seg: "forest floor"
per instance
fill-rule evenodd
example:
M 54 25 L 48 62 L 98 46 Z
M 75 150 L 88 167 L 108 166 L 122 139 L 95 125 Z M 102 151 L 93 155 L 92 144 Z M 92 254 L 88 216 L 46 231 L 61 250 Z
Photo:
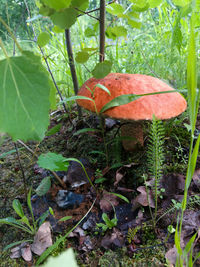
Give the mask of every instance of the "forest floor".
M 163 174 L 159 184 L 164 190 L 158 200 L 158 209 L 155 227 L 150 214 L 154 212 L 155 204 L 151 187 L 152 180 L 148 178 L 149 193 L 148 198 L 144 182 L 144 174 L 148 174 L 148 166 L 146 153 L 147 149 L 148 137 L 145 138 L 144 146 L 133 152 L 128 152 L 123 149 L 119 136 L 120 128 L 118 121 L 107 120 L 106 129 L 106 143 L 108 143 L 108 163 L 106 163 L 104 152 L 104 143 L 100 132 L 75 133 L 82 128 L 98 128 L 98 119 L 94 116 L 85 115 L 83 120 L 79 120 L 72 112 L 70 122 L 67 117 L 59 113 L 55 113 L 52 118 L 50 128 L 60 123 L 59 131 L 45 138 L 41 143 L 31 142 L 26 143 L 29 149 L 17 141 L 21 163 L 28 188 L 32 187 L 32 204 L 35 218 L 39 218 L 50 206 L 55 214 L 48 217 L 51 224 L 53 242 L 72 228 L 87 212 L 94 203 L 92 210 L 73 232 L 57 248 L 52 255 L 56 255 L 70 247 L 74 248 L 79 266 L 168 266 L 166 257 L 173 263 L 175 254 L 174 243 L 174 234 L 168 233 L 169 225 L 172 232 L 176 226 L 178 211 L 178 204 L 183 198 L 189 143 L 189 135 L 187 130 L 184 126 L 184 119 L 176 119 L 172 122 L 165 122 L 165 161 L 163 165 Z M 26 215 L 30 216 L 27 208 L 23 177 L 19 161 L 16 153 L 14 144 L 8 136 L 1 136 L 0 171 L 0 218 L 17 217 L 12 207 L 12 201 L 17 198 L 22 204 Z M 200 227 L 200 164 L 198 160 L 195 173 L 189 191 L 189 204 L 184 216 L 182 241 L 185 245 L 191 237 Z M 79 164 L 75 162 L 70 162 L 70 166 L 67 172 L 59 172 L 55 173 L 66 183 L 66 188 L 62 188 L 55 177 L 48 171 L 41 168 L 37 165 L 37 158 L 40 154 L 49 152 L 60 153 L 66 157 L 79 159 L 83 164 L 95 187 L 91 186 Z M 2 251 L 9 243 L 31 238 L 24 232 L 13 227 L 2 224 L 0 228 L 0 267 L 17 266 L 33 266 L 38 256 L 34 255 L 32 261 L 28 262 L 21 258 L 15 259 L 10 258 L 10 250 Z M 74 204 L 70 204 L 66 209 L 58 206 L 58 195 L 61 190 L 67 190 L 73 193 L 73 197 L 77 197 Z M 46 176 L 51 176 L 52 186 L 44 197 L 35 196 L 35 189 Z M 200 232 L 194 244 L 194 254 L 200 250 Z M 72 216 L 72 218 L 64 222 L 58 222 L 59 219 L 66 216 Z M 198 261 L 196 266 L 200 266 Z

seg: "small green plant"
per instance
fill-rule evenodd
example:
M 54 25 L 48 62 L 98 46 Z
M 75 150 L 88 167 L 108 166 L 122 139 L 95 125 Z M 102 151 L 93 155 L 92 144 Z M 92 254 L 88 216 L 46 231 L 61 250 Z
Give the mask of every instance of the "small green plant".
M 103 233 L 107 231 L 108 229 L 112 229 L 113 227 L 117 226 L 118 218 L 117 220 L 116 213 L 112 219 L 110 219 L 106 213 L 104 213 L 102 214 L 102 218 L 104 222 L 105 223 L 97 223 L 96 225 L 96 229 L 99 230 L 101 228 L 103 232 Z
M 135 236 L 139 229 L 140 231 L 141 227 L 139 226 L 137 226 L 133 228 L 129 228 L 128 231 L 127 235 L 127 239 L 129 243 L 133 243 L 132 242 Z
M 165 158 L 164 153 L 164 128 L 162 122 L 158 120 L 153 116 L 151 127 L 149 133 L 149 141 L 147 155 L 147 159 L 148 169 L 150 177 L 154 179 L 153 191 L 154 195 L 155 205 L 155 211 L 153 221 L 155 226 L 157 214 L 158 202 L 158 197 L 161 197 L 162 195 L 163 190 L 160 186 L 160 181 L 162 177 L 163 171 L 163 163 Z
M 19 200 L 15 199 L 12 204 L 13 208 L 16 213 L 20 218 L 21 219 L 16 219 L 13 217 L 9 217 L 0 219 L 0 224 L 6 224 L 12 226 L 21 230 L 33 236 L 35 235 L 39 227 L 43 224 L 45 220 L 49 215 L 49 210 L 48 210 L 41 215 L 37 220 L 35 220 L 31 203 L 31 194 L 32 190 L 30 188 L 27 198 L 27 203 L 29 210 L 31 214 L 31 219 L 30 219 L 25 215 L 21 204 Z M 9 248 L 17 244 L 19 244 L 25 242 L 25 240 L 23 240 L 16 243 L 16 242 L 9 245 L 4 249 Z M 31 241 L 33 240 L 28 240 Z
M 95 174 L 96 180 L 95 178 L 95 183 L 98 184 L 103 183 L 106 179 L 107 178 L 103 177 L 102 171 L 100 169 L 96 169 Z

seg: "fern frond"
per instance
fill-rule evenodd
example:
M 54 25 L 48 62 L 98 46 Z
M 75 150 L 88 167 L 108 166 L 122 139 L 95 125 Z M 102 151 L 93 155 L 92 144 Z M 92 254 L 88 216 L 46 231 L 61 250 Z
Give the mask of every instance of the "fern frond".
M 127 238 L 127 239 L 130 244 L 133 240 L 136 234 L 141 227 L 139 226 L 134 227 L 136 228 L 130 228 L 128 229 Z

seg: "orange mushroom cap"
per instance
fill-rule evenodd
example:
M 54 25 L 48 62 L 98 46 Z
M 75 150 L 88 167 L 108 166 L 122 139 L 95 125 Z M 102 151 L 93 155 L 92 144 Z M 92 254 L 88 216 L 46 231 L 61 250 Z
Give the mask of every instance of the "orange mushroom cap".
M 98 113 L 102 108 L 103 106 L 118 96 L 129 94 L 143 94 L 174 90 L 174 89 L 159 79 L 151 76 L 139 74 L 131 74 L 111 73 L 102 79 L 91 78 L 83 84 L 78 93 L 79 96 L 84 96 L 92 98 L 91 92 L 88 89 L 89 87 L 92 91 L 96 84 L 102 84 L 111 92 L 111 96 L 106 92 L 97 86 L 94 91 L 94 98 Z M 167 93 L 144 96 L 130 103 L 108 109 L 103 114 L 113 118 L 135 120 L 151 120 L 153 115 L 158 119 L 168 119 L 177 116 L 187 109 L 187 102 L 180 93 L 175 92 L 173 93 Z M 95 112 L 94 102 L 80 99 L 76 102 L 81 106 L 88 110 Z

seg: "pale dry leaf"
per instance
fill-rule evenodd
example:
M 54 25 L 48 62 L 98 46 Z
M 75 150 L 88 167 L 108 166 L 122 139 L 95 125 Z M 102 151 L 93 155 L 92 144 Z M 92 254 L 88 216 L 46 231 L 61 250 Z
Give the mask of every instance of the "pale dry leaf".
M 193 177 L 192 178 L 194 182 L 194 183 L 199 189 L 200 185 L 200 169 L 199 169 L 195 171 Z
M 32 255 L 31 248 L 30 244 L 26 244 L 26 246 L 22 248 L 21 247 L 21 252 L 22 256 L 25 261 L 30 262 L 32 259 Z
M 165 257 L 169 262 L 172 266 L 174 266 L 176 262 L 177 254 L 177 250 L 175 246 L 173 248 L 169 249 L 165 255 Z
M 10 258 L 15 259 L 16 258 L 20 258 L 21 256 L 21 251 L 20 246 L 18 246 L 16 247 L 12 249 L 11 248 L 11 253 Z
M 118 184 L 122 179 L 125 175 L 125 172 L 123 175 L 119 170 L 116 172 L 115 183 L 114 181 L 114 186 L 117 186 Z
M 39 227 L 38 231 L 35 236 L 33 244 L 31 245 L 31 249 L 35 254 L 40 255 L 46 250 L 46 248 L 50 247 L 52 244 L 51 232 L 50 228 L 50 224 L 49 222 L 45 222 Z
M 100 207 L 103 212 L 107 211 L 111 211 L 113 208 L 112 206 L 113 204 L 113 206 L 117 206 L 119 204 L 118 197 L 116 195 L 110 194 L 106 192 L 103 192 L 103 196 L 101 200 L 100 201 Z M 111 202 L 112 204 L 111 206 Z
M 130 168 L 136 165 L 139 165 L 136 163 L 132 163 L 130 164 L 124 165 L 121 167 L 116 171 L 116 175 L 115 179 L 114 186 L 117 186 L 120 181 L 122 180 L 126 173 L 124 170 L 126 168 Z
M 137 188 L 137 191 L 141 192 L 140 193 L 135 199 L 134 201 L 137 202 L 143 206 L 151 206 L 149 207 L 155 208 L 155 205 L 153 195 L 150 189 L 148 192 L 148 196 L 147 198 L 147 194 L 145 186 L 141 186 Z
M 124 237 L 122 233 L 122 232 L 115 228 L 114 227 L 112 234 L 110 235 L 111 234 L 106 234 L 103 238 L 101 242 L 101 246 L 105 248 L 106 249 L 108 249 L 112 247 L 113 245 L 117 247 L 122 247 L 124 244 Z

